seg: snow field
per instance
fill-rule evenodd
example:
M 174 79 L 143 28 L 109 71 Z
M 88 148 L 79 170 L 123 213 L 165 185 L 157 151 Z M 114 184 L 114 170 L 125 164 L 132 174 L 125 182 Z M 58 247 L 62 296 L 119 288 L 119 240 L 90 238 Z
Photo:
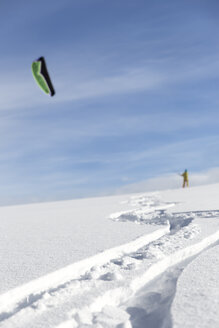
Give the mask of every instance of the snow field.
M 122 211 L 112 212 L 108 216 L 108 220 L 115 224 L 130 224 L 141 227 L 155 227 L 151 232 L 135 240 L 120 246 L 112 248 L 31 282 L 8 292 L 0 296 L 0 327 L 4 328 L 27 327 L 51 327 L 62 328 L 77 327 L 86 328 L 90 327 L 99 328 L 142 328 L 142 324 L 152 328 L 167 327 L 172 327 L 171 316 L 171 304 L 173 300 L 172 314 L 174 310 L 174 298 L 177 280 L 178 279 L 176 298 L 178 293 L 182 270 L 187 270 L 188 260 L 195 263 L 194 257 L 198 256 L 196 260 L 203 255 L 202 251 L 215 244 L 219 239 L 219 211 L 211 206 L 205 211 L 197 204 L 196 208 L 191 210 L 186 202 L 183 208 L 179 201 L 181 195 L 167 199 L 157 193 L 129 196 L 122 202 L 129 208 Z M 197 192 L 186 190 L 183 195 L 184 201 L 189 200 Z M 179 309 L 184 327 L 189 327 L 183 311 Z M 197 188 L 199 197 L 202 193 Z M 201 196 L 199 202 L 203 202 Z
M 62 268 L 97 254 L 101 252 L 129 242 L 145 234 L 149 234 L 157 229 L 157 227 L 146 225 L 141 226 L 132 224 L 132 222 L 122 223 L 109 220 L 109 216 L 113 212 L 123 211 L 129 209 L 131 210 L 136 206 L 131 203 L 127 203 L 127 196 L 113 196 L 107 197 L 75 200 L 50 203 L 33 204 L 5 207 L 0 207 L 0 218 L 1 222 L 0 231 L 0 294 L 7 292 L 9 290 Z
M 106 251 L 84 260 L 80 261 L 60 270 L 54 272 L 36 280 L 34 280 L 20 287 L 18 287 L 4 294 L 0 295 L 0 311 L 3 312 L 9 309 L 13 312 L 13 309 L 17 307 L 17 304 L 24 303 L 30 303 L 42 297 L 46 292 L 54 289 L 54 288 L 58 289 L 72 280 L 77 279 L 84 273 L 88 280 L 88 270 L 91 276 L 93 272 L 95 267 L 103 265 L 114 258 L 120 257 L 124 257 L 126 253 L 134 252 L 134 251 L 156 239 L 169 232 L 169 227 L 168 225 L 165 227 L 157 230 L 150 234 L 141 237 L 131 242 Z
M 90 269 L 91 267 L 100 266 L 115 257 L 122 256 L 128 252 L 134 252 L 135 250 L 169 232 L 169 226 L 166 221 L 165 226 L 155 227 L 148 226 L 149 228 L 140 230 L 151 232 L 144 236 L 138 238 L 131 242 L 118 247 L 107 250 L 92 257 L 78 262 L 74 264 L 26 284 L 20 287 L 14 289 L 0 296 L 0 320 L 4 321 L 6 319 L 12 316 L 24 308 L 26 308 L 41 299 L 45 296 L 64 287 L 69 285 L 69 281 L 75 280 L 82 275 L 89 275 L 87 272 L 90 270 L 90 275 L 98 274 L 95 271 Z M 154 207 L 154 202 L 149 202 L 146 196 L 144 206 L 148 208 L 148 206 L 153 213 Z M 114 276 L 113 274 L 108 274 L 103 278 L 106 280 Z M 138 204 L 130 202 L 129 208 Z M 58 205 L 62 207 L 63 203 Z M 115 277 L 119 277 L 115 273 Z
M 178 280 L 176 293 L 171 310 L 173 325 L 174 328 L 181 328 L 185 327 L 185 323 L 183 322 L 184 316 L 189 318 L 186 327 L 190 328 L 195 327 L 203 328 L 208 327 L 215 328 L 219 327 L 219 318 L 218 314 L 219 304 L 219 282 L 218 278 L 219 256 L 219 245 L 211 248 L 200 255 L 185 268 Z

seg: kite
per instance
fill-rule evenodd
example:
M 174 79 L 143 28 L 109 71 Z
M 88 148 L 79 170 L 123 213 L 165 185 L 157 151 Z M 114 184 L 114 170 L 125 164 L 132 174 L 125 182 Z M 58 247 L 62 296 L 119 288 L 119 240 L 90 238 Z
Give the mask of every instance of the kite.
M 50 94 L 50 96 L 54 96 L 55 92 L 51 81 L 49 76 L 44 57 L 40 57 L 40 58 L 33 62 L 32 65 L 32 72 L 35 79 L 40 88 L 47 94 Z

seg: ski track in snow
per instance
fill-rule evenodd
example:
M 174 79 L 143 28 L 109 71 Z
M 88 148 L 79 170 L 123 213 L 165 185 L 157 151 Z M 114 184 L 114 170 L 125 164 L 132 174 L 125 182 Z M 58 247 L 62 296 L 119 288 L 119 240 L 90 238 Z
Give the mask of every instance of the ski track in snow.
M 132 196 L 126 203 L 133 205 L 133 210 L 125 212 L 111 214 L 109 219 L 117 221 L 131 221 L 138 224 L 148 224 L 159 225 L 159 229 L 150 235 L 143 236 L 132 242 L 104 252 L 93 257 L 74 264 L 70 267 L 46 276 L 10 291 L 0 296 L 0 327 L 6 328 L 15 327 L 54 327 L 58 328 L 89 327 L 100 328 L 107 327 L 127 328 L 131 327 L 140 328 L 142 324 L 157 328 L 165 323 L 167 327 L 171 327 L 170 312 L 170 306 L 174 296 L 177 279 L 183 268 L 183 262 L 196 255 L 219 240 L 219 233 L 216 228 L 215 218 L 219 218 L 219 211 L 199 211 L 179 213 L 169 213 L 169 209 L 174 207 L 175 203 L 166 203 L 161 201 L 158 194 Z M 208 220 L 211 224 L 208 232 L 202 232 L 201 220 Z

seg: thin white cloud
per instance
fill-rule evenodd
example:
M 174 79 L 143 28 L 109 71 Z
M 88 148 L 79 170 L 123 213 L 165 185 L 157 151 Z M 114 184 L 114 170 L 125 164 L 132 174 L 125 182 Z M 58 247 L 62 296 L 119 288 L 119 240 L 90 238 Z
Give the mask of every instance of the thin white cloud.
M 1 91 L 0 104 L 0 111 L 13 110 L 19 109 L 30 108 L 34 106 L 38 106 L 44 104 L 49 104 L 49 98 L 45 96 L 46 97 L 41 97 L 40 95 L 41 90 L 38 90 L 34 80 L 31 75 L 31 70 L 29 76 L 24 75 L 19 71 L 14 73 L 14 75 L 6 73 L 2 73 L 0 79 L 0 87 Z
M 194 165 L 199 163 L 200 161 L 204 162 L 205 160 L 208 161 L 208 159 L 204 157 L 207 152 L 214 152 L 219 146 L 219 140 L 218 136 L 207 136 L 209 137 L 204 137 L 192 139 L 186 139 L 182 141 L 174 142 L 168 142 L 164 144 L 157 147 L 151 146 L 143 151 L 139 151 L 127 152 L 123 154 L 120 154 L 120 159 L 125 160 L 129 163 L 134 166 L 138 163 L 142 162 L 147 163 L 151 161 L 157 162 L 161 160 L 166 162 L 172 162 L 172 167 L 177 164 L 177 167 L 181 167 L 185 163 L 189 164 L 190 163 Z
M 189 63 L 185 64 L 181 67 L 175 66 L 170 63 L 166 63 L 156 68 L 157 65 L 136 67 L 128 67 L 130 68 L 121 67 L 113 74 L 100 72 L 97 68 L 97 74 L 92 66 L 85 71 L 78 69 L 70 74 L 69 73 L 70 68 L 66 65 L 62 67 L 63 71 L 58 73 L 54 72 L 54 83 L 57 93 L 54 99 L 54 103 L 77 101 L 107 96 L 155 90 L 171 86 L 169 85 L 189 81 L 192 79 L 203 79 L 218 76 L 219 61 L 215 58 L 209 57 L 204 60 L 201 59 L 191 65 Z M 31 75 L 31 70 L 25 72 L 16 70 L 12 67 L 13 73 L 1 71 L 0 82 L 1 93 L 0 104 L 0 110 L 21 108 L 25 108 L 40 105 L 47 105 L 52 102 L 50 98 L 40 94 L 41 90 L 38 90 Z
M 157 66 L 155 62 L 154 64 L 143 65 L 139 67 L 131 67 L 127 68 L 122 66 L 118 68 L 118 74 L 111 75 L 106 73 L 104 76 L 98 76 L 99 69 L 96 67 L 97 75 L 92 67 L 93 78 L 91 78 L 92 74 L 89 73 L 91 68 L 88 67 L 86 73 L 83 69 L 80 76 L 80 71 L 77 70 L 75 77 L 67 73 L 69 69 L 66 68 L 66 80 L 62 77 L 59 81 L 58 87 L 61 95 L 57 96 L 57 101 L 73 101 L 119 94 L 133 93 L 138 92 L 155 90 L 159 89 L 180 83 L 190 82 L 193 80 L 208 79 L 214 77 L 218 77 L 219 60 L 212 56 L 202 58 L 198 58 L 196 62 L 183 63 L 180 67 L 176 62 L 176 58 Z
M 182 177 L 177 173 L 175 174 L 169 174 L 160 176 L 145 180 L 140 182 L 127 185 L 120 188 L 115 192 L 116 194 L 129 193 L 145 192 L 152 191 L 156 191 L 170 189 L 174 189 L 182 187 Z M 195 186 L 219 183 L 219 167 L 215 167 L 217 168 L 212 168 L 208 170 L 199 172 L 189 172 L 189 182 L 190 186 Z
M 130 69 L 120 74 L 112 76 L 98 77 L 91 80 L 85 81 L 81 81 L 80 83 L 67 81 L 60 86 L 60 98 L 56 97 L 60 101 L 67 101 L 106 96 L 116 94 L 120 94 L 134 92 L 138 92 L 144 90 L 150 90 L 154 89 L 164 81 L 164 77 L 161 73 L 149 71 L 144 68 L 141 69 Z
M 137 92 L 144 90 L 150 90 L 154 89 L 164 81 L 164 77 L 160 74 L 156 72 L 148 72 L 144 68 L 140 69 L 131 69 L 121 74 L 112 76 L 96 77 L 95 78 L 86 80 L 86 77 L 79 82 L 74 79 L 66 78 L 61 80 L 57 79 L 54 84 L 57 91 L 55 98 L 54 103 L 59 103 L 65 101 L 75 101 L 118 94 Z M 4 71 L 1 75 L 0 80 L 1 95 L 0 102 L 0 110 L 14 109 L 19 108 L 25 108 L 40 105 L 48 105 L 50 102 L 48 97 L 41 95 L 40 97 L 40 92 L 32 79 L 31 72 L 29 76 L 23 76 L 22 72 L 17 71 L 15 76 L 20 77 L 15 79 L 14 74 L 8 75 L 8 71 L 4 76 Z

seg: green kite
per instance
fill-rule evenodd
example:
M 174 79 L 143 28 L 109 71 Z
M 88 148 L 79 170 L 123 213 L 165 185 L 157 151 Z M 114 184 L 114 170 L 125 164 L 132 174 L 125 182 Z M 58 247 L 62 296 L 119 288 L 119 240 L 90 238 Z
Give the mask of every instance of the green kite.
M 54 96 L 55 92 L 47 70 L 46 63 L 44 57 L 40 57 L 40 58 L 32 63 L 32 72 L 35 79 L 40 88 L 47 94 L 50 94 L 50 96 Z

